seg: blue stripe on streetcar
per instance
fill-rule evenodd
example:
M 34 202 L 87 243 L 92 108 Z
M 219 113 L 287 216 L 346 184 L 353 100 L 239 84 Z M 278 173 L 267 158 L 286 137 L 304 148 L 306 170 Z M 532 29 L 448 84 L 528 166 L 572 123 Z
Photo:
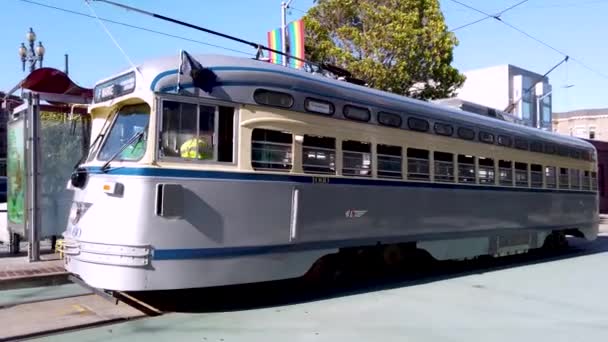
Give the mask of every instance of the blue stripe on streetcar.
M 351 239 L 320 241 L 313 241 L 288 244 L 235 247 L 196 248 L 186 249 L 156 249 L 153 253 L 153 260 L 179 260 L 213 258 L 226 258 L 246 256 L 309 251 L 335 249 L 357 246 L 365 246 L 374 245 L 379 242 L 387 244 L 394 243 L 401 243 L 409 241 L 421 241 L 434 238 L 433 236 L 441 235 L 442 239 L 450 239 L 468 237 L 478 237 L 482 234 L 488 235 L 491 232 L 485 231 L 477 231 L 475 232 L 452 232 L 431 234 L 400 236 L 374 237 Z M 537 227 L 522 227 L 521 229 L 527 231 L 552 230 L 572 228 L 574 226 L 584 226 L 594 224 L 590 221 L 568 225 L 564 225 Z M 498 234 L 502 232 L 512 231 L 512 229 L 500 229 L 491 231 L 492 234 Z
M 314 176 L 284 174 L 276 174 L 254 173 L 223 171 L 193 170 L 189 170 L 166 168 L 150 168 L 118 167 L 109 169 L 104 174 L 99 167 L 86 167 L 91 174 L 102 174 L 122 176 L 140 176 L 155 177 L 178 178 L 189 178 L 219 180 L 250 181 L 283 182 L 313 184 L 315 178 L 322 178 L 328 182 L 321 185 L 348 185 L 423 188 L 450 189 L 484 191 L 529 192 L 564 193 L 596 195 L 596 191 L 575 190 L 546 189 L 487 185 L 446 183 L 416 182 L 400 180 L 396 181 L 375 179 Z

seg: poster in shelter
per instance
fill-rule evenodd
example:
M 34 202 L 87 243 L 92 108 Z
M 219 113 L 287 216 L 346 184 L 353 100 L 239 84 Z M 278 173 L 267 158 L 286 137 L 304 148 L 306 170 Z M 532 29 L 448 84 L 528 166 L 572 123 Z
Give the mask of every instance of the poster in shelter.
M 24 141 L 25 127 L 23 119 L 19 119 L 8 123 L 7 142 L 8 142 L 7 163 L 8 192 L 7 197 L 7 212 L 9 222 L 17 224 L 24 224 L 24 216 L 26 196 L 26 177 L 25 162 L 26 154 Z

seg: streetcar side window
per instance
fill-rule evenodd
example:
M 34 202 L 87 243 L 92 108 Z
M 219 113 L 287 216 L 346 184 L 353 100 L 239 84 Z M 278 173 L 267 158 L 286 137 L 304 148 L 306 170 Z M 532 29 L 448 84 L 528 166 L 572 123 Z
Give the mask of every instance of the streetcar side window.
M 179 157 L 182 155 L 181 151 L 183 146 L 184 154 L 187 154 L 187 142 L 197 136 L 198 108 L 197 104 L 187 103 L 182 103 L 174 101 L 163 101 L 162 114 L 161 149 L 161 157 Z M 197 147 L 195 144 L 193 150 Z
M 336 174 L 335 161 L 335 156 L 336 142 L 335 138 L 329 137 L 322 137 L 318 136 L 304 135 L 302 149 L 303 150 L 302 157 L 302 165 L 304 173 L 329 174 Z
M 475 183 L 475 159 L 473 156 L 463 155 L 458 155 L 458 183 Z
M 543 181 L 542 166 L 537 164 L 531 164 L 530 167 L 530 175 L 531 187 L 536 188 L 542 188 L 543 186 Z
M 378 163 L 378 178 L 391 178 L 402 179 L 402 146 L 394 146 L 388 145 L 378 144 L 376 148 Z
M 515 162 L 515 185 L 521 187 L 527 187 L 529 186 L 528 179 L 528 164 L 525 163 Z
M 570 174 L 571 188 L 574 189 L 580 189 L 580 171 L 577 169 L 570 169 Z
M 499 181 L 500 185 L 507 186 L 513 186 L 513 176 L 512 161 L 499 160 Z
M 234 121 L 235 121 L 234 108 L 231 107 L 219 106 L 218 117 L 218 157 L 218 162 L 233 162 L 234 160 Z
M 372 164 L 371 161 L 371 143 L 347 140 L 342 142 L 343 166 L 342 171 L 343 175 L 366 177 L 371 177 Z
M 584 171 L 583 177 L 583 181 L 582 186 L 583 190 L 590 190 L 590 172 L 588 171 Z
M 480 184 L 494 184 L 495 178 L 494 159 L 488 158 L 479 157 L 478 160 L 479 165 L 478 170 L 478 176 Z
M 598 189 L 598 185 L 597 181 L 598 181 L 597 177 L 597 173 L 595 172 L 591 172 L 591 188 L 592 190 L 596 190 Z
M 208 161 L 233 162 L 234 156 L 234 108 L 222 106 L 202 105 L 172 101 L 163 101 L 162 110 L 162 125 L 160 135 L 160 157 L 170 157 L 193 161 Z
M 564 188 L 565 189 L 569 188 L 569 180 L 568 169 L 566 168 L 560 168 L 559 185 L 560 188 Z
M 407 157 L 408 161 L 407 168 L 407 175 L 408 179 L 415 180 L 423 180 L 427 181 L 430 179 L 429 162 L 429 151 L 420 149 L 408 148 L 407 151 Z
M 434 169 L 435 181 L 440 182 L 454 182 L 454 157 L 452 153 L 434 151 Z
M 488 132 L 482 131 L 480 131 L 479 134 L 479 140 L 482 142 L 490 144 L 493 144 L 495 139 L 493 134 Z
M 291 133 L 273 130 L 261 129 L 255 128 L 252 133 L 252 151 L 251 155 L 252 167 L 256 170 L 285 171 L 291 170 L 293 160 L 292 147 L 293 137 Z
M 546 187 L 549 188 L 556 188 L 557 186 L 557 182 L 556 167 L 552 166 L 546 166 L 545 169 Z

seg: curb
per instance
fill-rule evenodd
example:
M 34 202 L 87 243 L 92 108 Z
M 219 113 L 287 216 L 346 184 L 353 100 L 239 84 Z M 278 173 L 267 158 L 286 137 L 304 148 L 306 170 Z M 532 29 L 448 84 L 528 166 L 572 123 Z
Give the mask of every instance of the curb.
M 26 288 L 35 287 L 50 286 L 61 285 L 71 283 L 68 278 L 68 272 L 60 272 L 54 273 L 28 276 L 16 277 L 8 279 L 0 280 L 0 290 L 4 290 Z

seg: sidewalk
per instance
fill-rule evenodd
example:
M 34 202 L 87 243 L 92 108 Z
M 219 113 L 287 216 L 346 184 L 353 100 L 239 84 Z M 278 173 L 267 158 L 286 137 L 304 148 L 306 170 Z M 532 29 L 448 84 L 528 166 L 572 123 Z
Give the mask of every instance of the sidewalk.
M 43 250 L 41 253 L 41 261 L 33 262 L 29 262 L 26 252 L 15 256 L 8 254 L 0 254 L 0 290 L 26 287 L 54 285 L 67 283 L 67 273 L 63 265 L 63 260 L 59 258 L 58 254 Z

